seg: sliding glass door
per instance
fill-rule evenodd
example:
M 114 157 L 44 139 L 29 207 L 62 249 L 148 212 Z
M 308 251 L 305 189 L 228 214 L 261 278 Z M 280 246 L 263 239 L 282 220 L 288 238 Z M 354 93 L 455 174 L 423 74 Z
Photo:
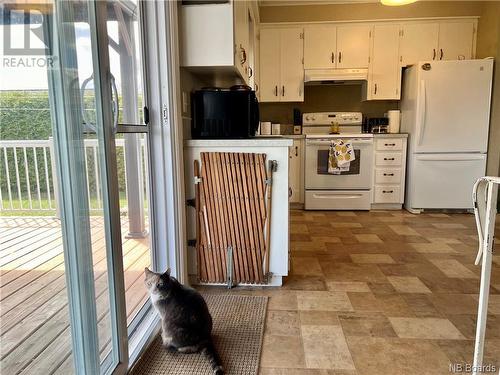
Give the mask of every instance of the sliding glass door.
M 60 210 L 63 232 L 63 238 L 72 334 L 72 359 L 77 373 L 95 374 L 116 371 L 125 373 L 128 363 L 128 356 L 123 262 L 116 143 L 116 129 L 119 118 L 118 104 L 119 100 L 109 68 L 108 44 L 106 22 L 107 4 L 103 2 L 64 1 L 55 3 L 54 14 L 47 14 L 47 32 L 51 35 L 52 55 L 56 64 L 49 72 L 50 97 L 55 121 L 54 134 Z
M 28 46 L 28 55 L 31 37 L 36 36 L 43 47 L 36 50 L 47 64 L 46 71 L 51 124 L 50 155 L 51 179 L 47 178 L 49 208 L 54 207 L 62 235 L 60 250 L 66 289 L 59 293 L 67 299 L 44 297 L 49 303 L 36 296 L 43 304 L 66 313 L 65 327 L 58 315 L 47 316 L 46 333 L 62 326 L 61 346 L 53 353 L 45 352 L 51 342 L 45 343 L 42 330 L 38 342 L 40 352 L 33 351 L 33 357 L 44 355 L 55 359 L 46 373 L 115 374 L 126 373 L 129 363 L 129 345 L 131 336 L 143 334 L 138 327 L 147 310 L 147 295 L 143 283 L 143 267 L 154 266 L 149 234 L 152 228 L 149 218 L 151 191 L 150 184 L 149 125 L 144 86 L 143 52 L 141 48 L 142 28 L 140 4 L 136 1 L 59 1 L 43 4 L 34 9 L 14 3 L 4 8 L 11 18 L 5 17 L 2 30 L 10 32 L 15 23 Z M 14 363 L 8 369 L 38 370 L 26 360 L 26 366 Z M 12 153 L 3 153 L 13 159 L 17 151 L 15 145 Z M 28 77 L 19 76 L 18 81 L 29 81 Z M 32 190 L 26 175 L 28 194 Z M 52 206 L 50 189 L 56 202 Z M 42 195 L 38 184 L 39 201 Z M 33 147 L 35 159 L 38 151 Z
M 0 93 L 3 104 L 0 108 L 1 123 L 0 142 L 0 213 L 17 217 L 0 220 L 0 227 L 9 230 L 0 240 L 0 371 L 15 374 L 123 374 L 146 343 L 158 321 L 143 285 L 144 266 L 163 272 L 168 266 L 182 282 L 182 263 L 177 254 L 182 253 L 184 236 L 178 218 L 183 217 L 182 180 L 182 143 L 167 114 L 176 99 L 171 93 L 172 71 L 167 62 L 174 58 L 168 46 L 176 40 L 169 32 L 169 23 L 177 6 L 164 2 L 80 0 L 2 3 L 1 40 L 10 65 L 0 79 Z M 157 78 L 151 80 L 146 71 Z

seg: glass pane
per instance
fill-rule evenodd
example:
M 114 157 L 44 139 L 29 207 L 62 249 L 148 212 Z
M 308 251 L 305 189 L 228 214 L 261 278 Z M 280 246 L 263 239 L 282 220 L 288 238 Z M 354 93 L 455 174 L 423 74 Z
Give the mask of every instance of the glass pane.
M 147 300 L 148 296 L 143 285 L 143 275 L 144 267 L 151 265 L 151 251 L 149 231 L 149 206 L 148 202 L 149 184 L 147 134 L 117 134 L 116 149 L 120 197 L 120 206 L 122 222 L 123 254 L 127 317 L 127 325 L 131 325 L 138 312 Z M 119 124 L 139 125 L 143 124 L 142 114 L 143 102 L 142 71 L 142 57 L 140 45 L 141 38 L 139 21 L 140 15 L 137 1 L 130 1 L 126 3 L 115 1 L 108 1 L 108 20 L 107 25 L 109 42 L 110 68 L 115 80 L 119 106 Z
M 142 68 L 142 58 L 140 42 L 140 27 L 139 20 L 140 14 L 137 0 L 125 2 L 121 1 L 108 1 L 108 18 L 107 25 L 109 44 L 109 49 L 110 69 L 112 74 L 114 85 L 114 104 L 118 106 L 119 111 L 118 124 L 137 125 L 144 124 L 143 117 L 143 108 L 144 104 L 143 99 Z
M 118 134 L 116 142 L 116 148 L 120 197 L 120 205 L 122 217 L 122 231 L 124 239 L 123 247 L 128 324 L 132 321 L 135 314 L 144 301 L 146 295 L 140 278 L 145 267 L 150 265 L 148 209 L 147 197 L 148 193 L 147 154 L 147 137 L 143 134 Z M 108 20 L 107 24 L 109 44 L 110 68 L 116 84 L 116 91 L 118 96 L 119 118 L 119 124 L 143 124 L 142 114 L 143 108 L 142 65 L 142 57 L 140 45 L 141 38 L 139 20 L 140 14 L 137 1 L 130 1 L 126 3 L 115 1 L 108 1 Z
M 101 169 L 103 154 L 99 140 L 103 133 L 96 122 L 96 95 L 94 87 L 94 75 L 92 62 L 91 39 L 91 28 L 89 24 L 87 15 L 83 16 L 84 12 L 80 12 L 82 16 L 80 22 L 75 23 L 74 27 L 76 40 L 76 55 L 78 62 L 78 77 L 83 106 L 82 111 L 84 139 L 83 146 L 85 174 L 87 183 L 86 187 L 88 200 L 90 232 L 94 269 L 94 276 L 98 334 L 98 341 L 101 364 L 112 350 L 112 321 L 110 306 L 108 262 L 106 238 L 106 222 L 110 220 L 104 210 L 103 191 L 103 181 L 104 177 Z
M 71 334 L 61 222 L 58 216 L 58 203 L 53 134 L 55 120 L 51 114 L 47 74 L 51 64 L 51 57 L 46 55 L 47 38 L 43 31 L 46 20 L 43 15 L 52 13 L 52 5 L 47 3 L 42 8 L 28 9 L 25 3 L 22 10 L 6 4 L 4 9 L 6 17 L 0 25 L 0 49 L 2 53 L 2 64 L 0 78 L 0 292 L 0 374 L 49 374 L 64 367 L 64 374 L 74 373 L 71 357 Z
M 144 267 L 151 267 L 151 253 L 149 229 L 149 203 L 148 196 L 149 186 L 147 156 L 148 151 L 145 134 L 125 134 L 116 139 L 116 148 L 119 178 L 121 219 L 122 223 L 123 253 L 126 304 L 127 314 L 127 325 L 130 326 L 137 313 L 147 300 L 148 296 L 143 283 Z

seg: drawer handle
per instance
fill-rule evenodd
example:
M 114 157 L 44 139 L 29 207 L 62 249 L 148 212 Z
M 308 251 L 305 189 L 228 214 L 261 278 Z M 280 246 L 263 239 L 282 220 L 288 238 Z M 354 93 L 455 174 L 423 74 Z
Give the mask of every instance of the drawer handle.
M 394 176 L 394 173 L 385 173 L 382 175 L 387 176 Z
M 385 161 L 393 161 L 396 159 L 394 158 L 384 158 Z
M 394 143 L 385 143 L 385 146 L 396 146 L 396 144 Z
M 392 193 L 395 191 L 391 190 L 383 190 L 382 192 L 386 194 L 388 193 Z

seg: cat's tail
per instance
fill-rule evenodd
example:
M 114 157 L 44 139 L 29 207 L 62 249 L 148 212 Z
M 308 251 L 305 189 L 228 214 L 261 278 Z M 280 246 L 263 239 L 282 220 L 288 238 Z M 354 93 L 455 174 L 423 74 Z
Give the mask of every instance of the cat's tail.
M 209 361 L 212 368 L 213 372 L 214 375 L 223 375 L 224 373 L 222 362 L 220 358 L 214 345 L 212 340 L 210 340 L 206 342 L 206 344 L 202 347 L 201 351 Z

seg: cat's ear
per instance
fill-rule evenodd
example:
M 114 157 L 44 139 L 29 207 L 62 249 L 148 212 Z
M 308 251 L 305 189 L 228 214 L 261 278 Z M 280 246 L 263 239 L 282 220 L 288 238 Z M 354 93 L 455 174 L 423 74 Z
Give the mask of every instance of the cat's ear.
M 166 276 L 170 277 L 171 269 L 169 268 L 165 271 L 164 276 Z
M 146 266 L 144 270 L 145 274 L 146 279 L 147 278 L 151 277 L 154 273 L 147 267 Z

